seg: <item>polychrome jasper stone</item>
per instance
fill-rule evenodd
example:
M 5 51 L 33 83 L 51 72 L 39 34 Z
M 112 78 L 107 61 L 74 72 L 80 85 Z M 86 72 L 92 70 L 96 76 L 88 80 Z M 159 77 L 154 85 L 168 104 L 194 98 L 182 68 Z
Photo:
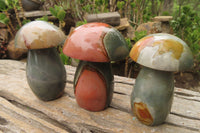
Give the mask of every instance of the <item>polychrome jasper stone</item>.
M 124 38 L 121 34 L 120 32 L 113 28 L 109 25 L 104 23 L 89 23 L 78 27 L 71 33 L 66 41 L 64 46 L 63 49 L 63 53 L 70 57 L 82 60 L 94 62 L 105 62 L 121 60 L 125 58 L 128 55 L 129 51 Z
M 193 57 L 191 52 L 189 48 L 185 42 L 179 38 L 175 36 L 169 34 L 163 33 L 159 33 L 155 34 L 152 34 L 143 38 L 136 43 L 133 47 L 130 52 L 130 57 L 136 62 L 144 66 L 149 67 L 153 69 L 159 70 L 170 71 L 181 71 L 191 67 L 193 63 Z
M 147 125 L 158 125 L 164 122 L 171 109 L 172 102 L 173 98 L 174 84 L 174 77 L 173 73 L 164 71 L 160 71 L 145 67 L 143 68 L 142 68 L 137 77 L 136 80 L 134 87 L 134 91 L 132 91 L 131 97 L 131 101 L 132 113 L 143 123 Z
M 139 73 L 134 86 L 133 90 L 131 94 L 131 103 L 132 113 L 144 124 L 152 126 L 162 124 L 165 120 L 171 109 L 172 102 L 173 98 L 174 86 L 174 78 L 173 71 L 182 71 L 190 68 L 193 64 L 193 59 L 192 54 L 189 48 L 185 42 L 179 38 L 175 36 L 169 34 L 163 33 L 159 33 L 155 34 L 152 34 L 141 39 L 134 45 L 129 54 L 132 59 L 136 62 L 142 65 L 142 68 Z
M 80 107 L 90 111 L 102 111 L 110 105 L 112 99 L 113 91 L 113 76 L 111 68 L 110 61 L 116 61 L 121 60 L 127 57 L 129 53 L 128 47 L 124 38 L 119 31 L 113 28 L 109 25 L 104 23 L 89 23 L 78 27 L 71 33 L 65 42 L 63 49 L 63 53 L 68 56 L 81 60 L 77 68 L 76 73 L 74 79 L 74 91 L 77 103 Z
M 15 39 L 15 46 L 22 49 L 43 49 L 48 48 L 55 47 L 63 43 L 66 37 L 63 31 L 54 25 L 44 21 L 32 21 L 28 23 L 24 25 L 23 25 L 17 33 Z
M 112 100 L 113 90 L 114 85 L 113 82 L 114 77 L 113 77 L 111 69 L 111 65 L 109 62 L 101 63 L 96 62 L 80 61 L 75 74 L 74 83 L 74 91 L 76 98 L 76 100 L 80 107 L 90 111 L 98 111 L 103 110 L 109 106 Z
M 28 83 L 31 89 L 36 96 L 40 99 L 44 101 L 54 100 L 60 97 L 61 97 L 64 92 L 64 90 L 66 82 L 66 73 L 65 68 L 62 61 L 61 60 L 59 55 L 57 52 L 56 48 L 46 48 L 48 49 L 29 50 L 28 53 L 26 69 L 26 75 Z
M 28 49 L 28 53 L 26 69 L 26 75 L 28 83 L 33 93 L 40 99 L 44 101 L 47 101 L 56 99 L 60 97 L 64 92 L 64 90 L 66 82 L 66 73 L 65 68 L 55 47 L 63 43 L 65 39 L 65 35 L 59 28 L 54 25 L 44 21 L 31 21 L 20 28 L 15 37 L 15 46 L 22 49 Z

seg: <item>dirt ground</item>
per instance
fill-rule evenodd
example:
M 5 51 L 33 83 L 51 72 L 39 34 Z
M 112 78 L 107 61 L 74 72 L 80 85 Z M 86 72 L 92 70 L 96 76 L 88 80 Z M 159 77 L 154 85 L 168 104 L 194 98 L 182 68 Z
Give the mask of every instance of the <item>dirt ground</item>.
M 191 90 L 200 92 L 200 76 L 197 74 L 190 73 L 184 72 L 182 73 L 176 73 L 175 76 L 175 86 L 181 88 L 185 88 Z

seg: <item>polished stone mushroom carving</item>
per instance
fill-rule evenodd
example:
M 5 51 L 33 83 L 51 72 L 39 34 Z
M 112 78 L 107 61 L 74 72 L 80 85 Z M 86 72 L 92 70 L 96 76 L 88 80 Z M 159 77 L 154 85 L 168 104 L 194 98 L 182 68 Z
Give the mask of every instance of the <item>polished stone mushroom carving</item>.
M 15 39 L 15 43 L 16 47 L 26 49 L 28 48 L 28 53 L 26 71 L 27 80 L 30 87 L 35 95 L 40 99 L 46 101 L 53 100 L 59 97 L 63 94 L 65 86 L 66 80 L 66 72 L 63 64 L 57 51 L 56 46 L 57 46 L 64 42 L 66 37 L 65 36 L 63 32 L 57 27 L 47 22 L 41 21 L 33 21 L 26 24 L 18 31 L 16 36 Z
M 174 76 L 173 72 L 178 71 L 183 71 L 190 68 L 193 64 L 193 57 L 191 52 L 189 48 L 186 43 L 177 37 L 169 34 L 163 33 L 159 33 L 157 34 L 153 34 L 145 37 L 140 40 L 134 45 L 129 54 L 132 59 L 136 62 L 143 66 L 136 80 L 131 96 L 131 107 L 133 112 L 139 120 L 143 123 L 147 125 L 158 125 L 164 122 L 171 109 L 172 102 L 173 98 L 174 84 Z
M 111 102 L 113 93 L 113 76 L 110 61 L 115 61 L 123 59 L 128 55 L 129 51 L 123 36 L 122 37 L 121 33 L 107 24 L 103 23 L 90 23 L 77 27 L 69 36 L 65 43 L 63 49 L 63 53 L 73 58 L 79 59 L 80 61 L 75 74 L 74 81 L 74 91 L 77 103 L 81 107 L 87 110 L 92 111 L 99 111 L 103 110 L 109 106 Z

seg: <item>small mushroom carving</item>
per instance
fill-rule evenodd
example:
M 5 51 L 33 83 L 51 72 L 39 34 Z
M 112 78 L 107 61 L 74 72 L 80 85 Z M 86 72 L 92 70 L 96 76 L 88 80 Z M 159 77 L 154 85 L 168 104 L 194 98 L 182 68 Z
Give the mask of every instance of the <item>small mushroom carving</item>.
M 26 74 L 28 83 L 34 94 L 40 99 L 46 101 L 53 100 L 60 97 L 63 94 L 66 82 L 66 72 L 63 64 L 57 51 L 55 47 L 64 42 L 66 37 L 65 36 L 63 32 L 57 27 L 47 22 L 43 21 L 33 21 L 24 25 L 17 33 L 15 39 L 15 46 L 19 48 L 27 49 L 28 47 L 28 53 L 26 69 Z
M 73 58 L 80 60 L 78 67 L 77 67 L 74 79 L 74 91 L 77 103 L 81 107 L 87 110 L 92 111 L 102 111 L 110 105 L 112 99 L 113 91 L 113 76 L 110 61 L 115 61 L 123 59 L 128 55 L 129 51 L 125 41 L 123 37 L 120 32 L 113 28 L 109 25 L 104 23 L 90 23 L 77 27 L 69 36 L 64 45 L 63 49 L 63 53 Z
M 131 94 L 131 106 L 133 114 L 144 124 L 152 126 L 162 124 L 165 120 L 171 109 L 173 99 L 174 85 L 174 76 L 173 72 L 182 71 L 190 68 L 193 64 L 193 57 L 191 52 L 189 48 L 185 42 L 176 36 L 164 33 L 158 33 L 156 34 L 152 34 L 145 37 L 141 39 L 134 45 L 129 54 L 132 59 L 136 62 L 142 65 L 142 68 L 137 76 L 134 88 Z

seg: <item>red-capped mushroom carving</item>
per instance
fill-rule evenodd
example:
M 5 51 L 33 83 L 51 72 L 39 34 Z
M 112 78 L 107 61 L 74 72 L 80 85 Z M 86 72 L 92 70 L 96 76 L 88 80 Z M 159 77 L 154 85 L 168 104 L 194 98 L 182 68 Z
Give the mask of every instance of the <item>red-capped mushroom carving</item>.
M 89 23 L 76 28 L 69 36 L 65 43 L 63 49 L 63 53 L 70 57 L 75 58 L 81 60 L 77 68 L 74 79 L 74 87 L 76 99 L 78 104 L 83 108 L 87 110 L 94 111 L 100 111 L 104 109 L 110 105 L 112 99 L 113 89 L 113 77 L 111 69 L 110 61 L 114 61 L 123 59 L 129 54 L 128 48 L 124 39 L 122 35 L 118 31 L 107 24 L 103 23 Z

